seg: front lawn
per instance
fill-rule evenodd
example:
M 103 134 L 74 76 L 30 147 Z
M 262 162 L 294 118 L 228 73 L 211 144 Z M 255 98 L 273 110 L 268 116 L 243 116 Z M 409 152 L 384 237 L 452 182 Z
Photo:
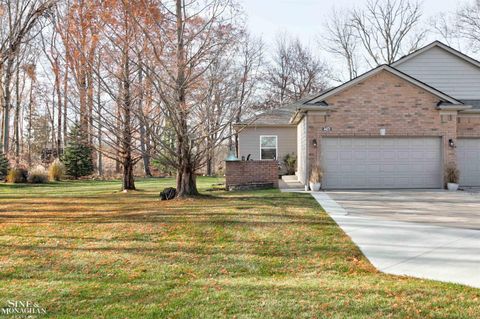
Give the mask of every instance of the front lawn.
M 175 183 L 170 179 L 149 179 L 136 182 L 140 192 L 118 193 L 119 182 L 99 182 L 89 181 L 63 182 L 46 185 L 0 185 L 0 308 L 5 306 L 8 300 L 28 300 L 36 302 L 47 310 L 47 314 L 37 318 L 348 318 L 474 318 L 480 316 L 480 290 L 456 285 L 381 274 L 374 269 L 350 240 L 309 195 L 278 192 L 274 190 L 243 192 L 202 192 L 208 196 L 188 200 L 161 202 L 157 196 L 160 190 Z M 198 182 L 203 190 L 218 182 L 216 178 L 203 178 Z

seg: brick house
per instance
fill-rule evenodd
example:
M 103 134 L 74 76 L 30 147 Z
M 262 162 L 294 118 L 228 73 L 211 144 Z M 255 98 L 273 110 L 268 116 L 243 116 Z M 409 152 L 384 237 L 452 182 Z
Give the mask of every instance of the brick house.
M 236 124 L 239 134 L 238 157 L 248 157 L 259 161 L 276 159 L 280 160 L 285 153 L 294 153 L 297 157 L 297 179 L 306 185 L 312 165 L 319 165 L 324 173 L 323 188 L 441 188 L 444 184 L 444 173 L 446 165 L 456 165 L 460 171 L 460 184 L 466 186 L 480 186 L 480 63 L 443 43 L 436 41 L 390 65 L 382 65 L 348 82 L 277 110 L 258 116 L 255 121 Z

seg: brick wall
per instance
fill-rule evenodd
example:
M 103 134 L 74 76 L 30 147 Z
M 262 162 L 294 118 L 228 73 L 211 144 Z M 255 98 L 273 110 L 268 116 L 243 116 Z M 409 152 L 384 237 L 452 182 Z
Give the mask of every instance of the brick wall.
M 380 136 L 380 128 L 386 128 L 386 136 L 397 137 L 409 136 L 416 137 L 431 137 L 435 136 L 442 137 L 444 145 L 444 164 L 456 162 L 455 150 L 448 146 L 448 139 L 457 139 L 457 117 L 456 112 L 442 112 L 436 109 L 439 98 L 428 92 L 386 71 L 383 71 L 328 99 L 327 103 L 335 109 L 322 114 L 320 113 L 308 112 L 308 142 L 316 138 L 318 142 L 318 148 L 309 147 L 309 166 L 319 162 L 320 157 L 322 136 L 344 136 L 348 137 L 359 136 L 365 137 L 372 136 Z M 332 131 L 323 131 L 322 127 L 330 127 Z
M 463 114 L 458 116 L 458 122 L 457 127 L 458 137 L 480 137 L 480 115 L 475 114 L 467 115 Z
M 277 161 L 271 160 L 258 160 L 254 161 L 244 161 L 226 162 L 226 185 L 228 190 L 232 186 L 236 186 L 252 184 L 268 183 L 272 183 L 274 187 L 278 187 L 278 175 L 279 173 Z

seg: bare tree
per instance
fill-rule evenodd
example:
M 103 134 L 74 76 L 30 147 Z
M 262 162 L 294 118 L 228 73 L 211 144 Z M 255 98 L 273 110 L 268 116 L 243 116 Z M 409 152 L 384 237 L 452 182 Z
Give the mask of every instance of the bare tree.
M 288 96 L 288 88 L 290 84 L 293 71 L 293 60 L 294 62 L 292 41 L 286 33 L 281 33 L 276 36 L 273 52 L 271 58 L 272 61 L 266 72 L 266 81 L 268 84 L 268 93 L 272 96 L 269 98 L 277 103 L 282 104 L 291 99 Z
M 357 50 L 358 44 L 358 39 L 355 33 L 355 29 L 350 20 L 351 16 L 348 11 L 342 11 L 340 12 L 335 9 L 329 15 L 325 23 L 326 35 L 320 38 L 327 43 L 326 45 L 322 44 L 328 52 L 340 57 L 345 61 L 348 71 L 348 79 L 351 80 L 357 76 L 359 67 Z M 334 78 L 335 81 L 343 82 L 342 78 Z
M 65 59 L 66 67 L 64 72 L 66 77 L 70 76 L 73 80 L 73 87 L 75 88 L 78 99 L 80 122 L 80 126 L 88 138 L 88 141 L 91 145 L 93 132 L 92 124 L 94 96 L 94 63 L 99 40 L 99 17 L 102 12 L 102 6 L 100 1 L 76 0 L 68 1 L 65 14 L 65 18 L 58 21 L 57 27 L 65 49 Z M 66 84 L 64 81 L 64 92 L 66 95 Z M 64 104 L 68 103 L 64 100 Z
M 367 63 L 371 66 L 381 65 L 385 63 L 390 64 L 403 55 L 418 49 L 425 37 L 426 31 L 420 29 L 419 23 L 422 15 L 420 3 L 409 0 L 369 0 L 364 9 L 357 9 L 352 11 L 352 25 L 366 53 L 366 57 Z
M 471 3 L 466 4 L 458 10 L 457 15 L 457 21 L 458 31 L 461 37 L 468 40 L 473 49 L 477 51 L 480 50 L 480 0 L 476 0 Z
M 163 127 L 159 135 L 153 136 L 156 144 L 162 146 L 162 153 L 156 154 L 176 169 L 177 197 L 184 197 L 198 194 L 196 183 L 196 172 L 205 165 L 206 154 L 210 151 L 207 147 L 215 148 L 228 137 L 226 133 L 236 113 L 229 110 L 230 118 L 226 118 L 217 125 L 210 126 L 205 124 L 199 115 L 206 111 L 206 103 L 201 103 L 205 96 L 198 94 L 198 88 L 205 84 L 207 73 L 220 58 L 233 48 L 238 33 L 237 26 L 238 11 L 232 0 L 206 0 L 187 2 L 183 0 L 166 1 L 154 0 L 155 8 L 160 8 L 161 14 L 151 9 L 152 19 L 156 27 L 143 30 L 153 50 L 154 62 L 144 66 L 149 68 L 148 75 L 159 98 L 159 103 L 163 117 L 160 123 L 151 126 Z M 165 136 L 173 133 L 175 138 L 174 145 L 165 142 Z M 209 140 L 212 136 L 216 136 L 214 140 Z
M 14 75 L 15 61 L 23 45 L 28 42 L 34 37 L 31 33 L 38 24 L 39 20 L 46 15 L 51 8 L 55 5 L 56 0 L 18 0 L 16 1 L 0 0 L 0 106 L 3 113 L 2 122 L 2 136 L 3 152 L 8 154 L 9 146 L 10 119 L 11 99 L 12 101 L 11 82 Z
M 92 113 L 97 115 L 91 117 L 90 122 L 92 129 L 89 133 L 98 140 L 98 144 L 93 146 L 105 156 L 114 160 L 122 167 L 122 190 L 135 190 L 134 171 L 134 166 L 142 158 L 138 140 L 140 128 L 139 103 L 142 104 L 142 73 L 138 71 L 142 65 L 139 61 L 141 53 L 137 51 L 138 43 L 142 37 L 142 33 L 134 19 L 143 19 L 145 13 L 137 1 L 118 0 L 111 1 L 102 8 L 102 13 L 98 16 L 101 23 L 97 24 L 100 47 L 96 47 L 96 52 L 102 55 L 89 68 L 93 73 L 92 79 L 97 81 L 98 89 L 109 97 L 109 103 L 104 103 L 98 93 L 93 105 Z M 106 129 L 106 134 L 102 133 Z
M 302 44 L 298 38 L 291 38 L 286 34 L 282 34 L 277 37 L 272 55 L 272 61 L 265 72 L 266 90 L 266 107 L 269 108 L 277 107 L 282 104 L 300 99 L 306 95 L 324 90 L 328 84 L 329 70 L 320 58 L 315 55 L 310 49 Z
M 240 43 L 239 64 L 237 74 L 237 76 L 240 80 L 238 85 L 236 85 L 235 95 L 235 99 L 237 103 L 237 112 L 235 118 L 235 122 L 238 123 L 241 121 L 241 117 L 251 109 L 257 101 L 256 100 L 256 94 L 262 81 L 261 72 L 261 67 L 264 60 L 264 45 L 262 41 L 253 37 L 249 33 L 244 33 Z M 235 149 L 237 156 L 239 155 L 238 142 L 238 132 L 235 130 L 234 137 Z M 232 129 L 230 126 L 230 134 L 232 134 Z M 231 144 L 228 148 L 232 148 Z
M 458 27 L 457 18 L 455 15 L 448 13 L 442 12 L 437 15 L 433 17 L 429 20 L 429 25 L 434 33 L 437 35 L 450 46 L 458 46 L 460 37 Z
M 291 78 L 291 84 L 288 90 L 289 96 L 291 99 L 296 100 L 300 99 L 311 93 L 316 93 L 324 90 L 327 88 L 329 75 L 329 70 L 325 63 L 312 52 L 311 49 L 302 44 L 298 38 L 293 43 L 293 58 L 292 65 L 293 75 Z

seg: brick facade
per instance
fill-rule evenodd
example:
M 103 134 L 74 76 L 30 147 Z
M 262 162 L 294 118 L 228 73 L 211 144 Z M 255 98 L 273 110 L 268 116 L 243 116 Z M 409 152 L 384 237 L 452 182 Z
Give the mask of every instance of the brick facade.
M 278 183 L 279 167 L 277 161 L 271 160 L 258 160 L 254 161 L 244 161 L 226 162 L 226 185 L 228 189 L 234 186 L 243 186 L 253 184 L 265 184 L 272 183 L 273 187 L 278 187 Z
M 321 140 L 322 136 L 369 137 L 380 136 L 380 129 L 385 128 L 387 137 L 441 137 L 443 141 L 443 153 L 444 165 L 451 163 L 456 163 L 455 149 L 448 146 L 449 139 L 455 140 L 459 137 L 480 137 L 480 116 L 457 116 L 457 111 L 441 111 L 436 108 L 439 98 L 399 77 L 386 71 L 382 71 L 377 74 L 325 100 L 332 109 L 327 111 L 309 111 L 307 117 L 308 121 L 307 140 L 310 144 L 308 148 L 308 162 L 310 167 L 316 163 L 320 164 Z M 312 139 L 317 139 L 317 148 L 311 144 Z
M 457 133 L 458 137 L 480 137 L 480 115 L 469 114 L 469 115 L 466 114 L 462 114 L 458 116 Z

